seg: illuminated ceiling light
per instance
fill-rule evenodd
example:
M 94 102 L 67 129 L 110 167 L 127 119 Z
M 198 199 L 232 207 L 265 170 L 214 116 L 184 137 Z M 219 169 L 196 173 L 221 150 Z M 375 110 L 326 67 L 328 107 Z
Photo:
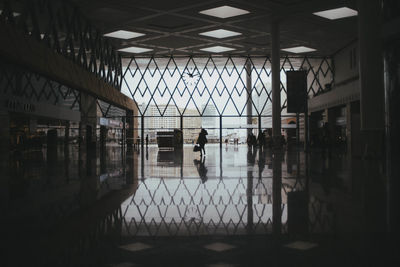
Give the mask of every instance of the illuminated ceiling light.
M 217 53 L 225 52 L 234 50 L 236 49 L 222 46 L 214 46 L 212 47 L 204 48 L 200 49 L 200 50 L 208 52 Z
M 143 36 L 146 34 L 134 32 L 122 30 L 118 30 L 118 31 L 111 32 L 103 35 L 106 37 L 109 37 L 123 39 L 129 39 L 136 38 L 142 36 Z
M 316 51 L 316 49 L 311 48 L 303 46 L 297 46 L 299 47 L 295 47 L 280 49 L 283 51 L 294 53 L 304 53 Z
M 242 15 L 250 13 L 249 11 L 224 5 L 226 6 L 222 6 L 215 8 L 205 10 L 198 12 L 201 14 L 212 16 L 220 18 L 227 18 Z
M 222 29 L 218 29 L 218 30 L 211 31 L 200 33 L 198 34 L 201 35 L 207 36 L 220 39 L 229 37 L 241 35 L 242 33 L 226 30 Z
M 358 12 L 357 11 L 346 7 L 341 7 L 343 8 L 339 8 L 322 11 L 313 13 L 315 15 L 326 18 L 332 20 L 334 20 L 348 17 L 357 16 Z
M 132 46 L 130 47 L 124 48 L 117 50 L 121 52 L 134 53 L 142 53 L 152 51 L 153 49 L 144 48 Z

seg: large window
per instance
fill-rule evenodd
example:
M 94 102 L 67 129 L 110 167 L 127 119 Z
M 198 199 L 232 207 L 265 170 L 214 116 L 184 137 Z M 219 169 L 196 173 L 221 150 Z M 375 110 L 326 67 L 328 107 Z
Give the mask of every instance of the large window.
M 229 135 L 228 129 L 241 129 L 262 127 L 263 128 L 271 128 L 272 103 L 271 82 L 271 61 L 269 57 L 174 57 L 140 58 L 133 57 L 123 60 L 125 66 L 121 91 L 135 100 L 139 111 L 139 117 L 143 116 L 147 118 L 144 123 L 144 129 L 161 129 L 180 128 L 183 121 L 182 128 L 220 128 L 220 118 L 223 119 L 223 128 L 225 133 Z M 287 57 L 281 59 L 281 95 L 282 117 L 295 116 L 286 112 L 286 70 L 298 70 L 302 69 L 308 71 L 308 92 L 311 97 L 324 91 L 325 85 L 332 82 L 333 76 L 330 58 L 291 58 Z M 189 118 L 202 118 L 194 121 L 200 125 L 185 125 Z M 247 84 L 250 76 L 251 86 L 248 90 Z M 247 117 L 252 117 L 251 123 L 248 122 Z

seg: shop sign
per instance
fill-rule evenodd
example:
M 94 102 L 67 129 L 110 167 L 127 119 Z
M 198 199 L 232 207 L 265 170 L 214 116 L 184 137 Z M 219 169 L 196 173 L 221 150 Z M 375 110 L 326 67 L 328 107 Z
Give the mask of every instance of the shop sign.
M 101 117 L 99 123 L 101 123 L 99 124 L 103 126 L 114 127 L 122 127 L 122 122 L 117 120 L 110 119 L 104 118 Z
M 18 100 L 6 100 L 5 102 L 5 106 L 8 110 L 16 112 L 21 112 L 32 113 L 36 111 L 35 105 L 30 103 L 25 103 Z

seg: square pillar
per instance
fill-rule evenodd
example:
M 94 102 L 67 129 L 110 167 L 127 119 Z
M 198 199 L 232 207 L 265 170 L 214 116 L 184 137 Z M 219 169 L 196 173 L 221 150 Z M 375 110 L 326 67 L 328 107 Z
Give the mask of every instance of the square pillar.
M 84 143 L 88 149 L 95 149 L 97 145 L 97 129 L 98 119 L 101 115 L 101 112 L 98 107 L 96 98 L 92 96 L 82 92 L 80 94 L 80 109 L 81 113 L 80 132 L 80 138 L 82 142 L 81 147 L 84 147 Z

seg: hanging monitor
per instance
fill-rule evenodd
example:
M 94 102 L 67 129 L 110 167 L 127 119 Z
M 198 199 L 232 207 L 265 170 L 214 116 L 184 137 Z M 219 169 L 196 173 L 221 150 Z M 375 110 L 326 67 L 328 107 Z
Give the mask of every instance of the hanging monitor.
M 306 111 L 307 91 L 307 71 L 286 71 L 287 83 L 287 113 L 303 113 Z

